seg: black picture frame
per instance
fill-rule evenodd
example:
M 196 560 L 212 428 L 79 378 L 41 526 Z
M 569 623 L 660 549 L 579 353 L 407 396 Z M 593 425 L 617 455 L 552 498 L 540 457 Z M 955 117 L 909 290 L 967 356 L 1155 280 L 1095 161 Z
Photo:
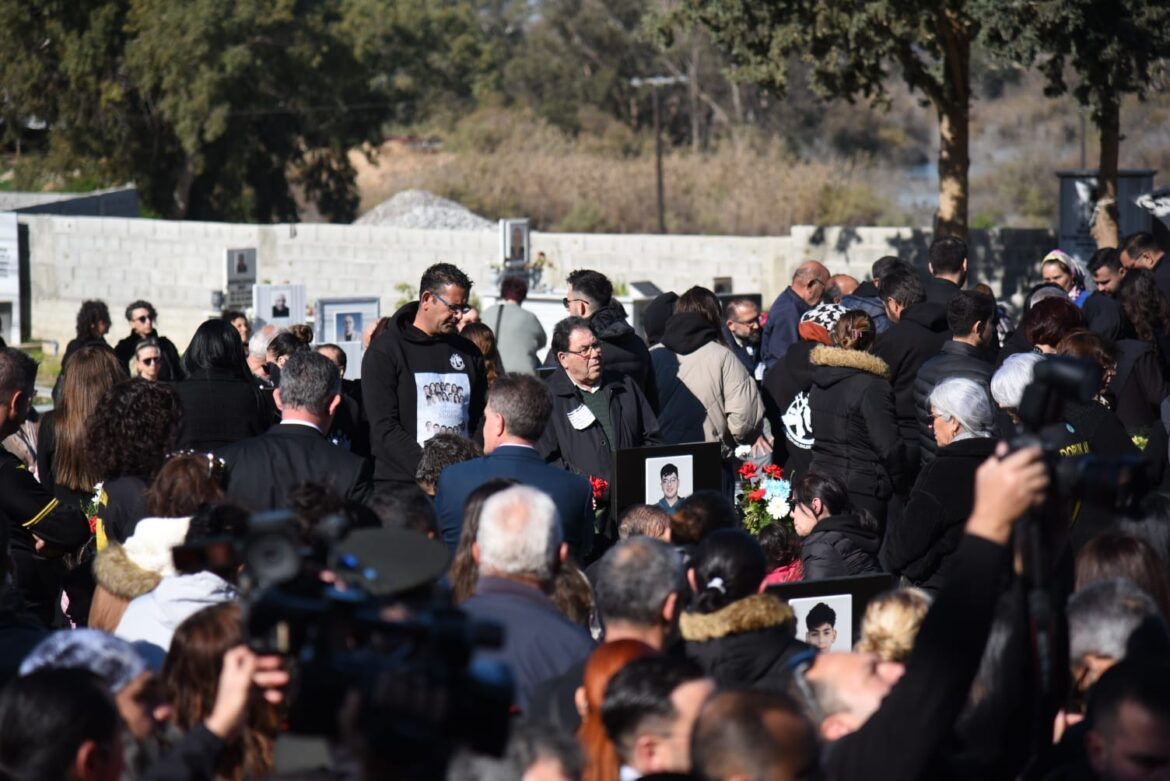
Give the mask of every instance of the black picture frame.
M 764 592 L 788 602 L 798 599 L 814 599 L 820 597 L 836 597 L 844 595 L 851 595 L 851 636 L 854 643 L 861 635 L 861 622 L 868 603 L 876 596 L 897 587 L 897 577 L 889 573 L 877 574 L 769 585 Z M 796 626 L 796 638 L 804 640 L 805 626 Z
M 630 506 L 646 503 L 645 468 L 647 460 L 654 459 L 689 457 L 692 468 L 692 491 L 703 490 L 722 491 L 722 457 L 719 443 L 697 442 L 635 448 L 619 450 L 614 453 L 613 480 L 610 487 L 611 511 L 615 517 Z

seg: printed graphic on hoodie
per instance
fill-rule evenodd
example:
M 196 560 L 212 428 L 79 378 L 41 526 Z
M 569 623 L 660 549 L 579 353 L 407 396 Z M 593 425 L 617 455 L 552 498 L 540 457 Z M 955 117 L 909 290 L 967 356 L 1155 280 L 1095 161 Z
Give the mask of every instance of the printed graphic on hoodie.
M 438 433 L 453 433 L 468 437 L 467 426 L 470 398 L 470 379 L 466 373 L 448 373 L 418 372 L 414 375 L 417 394 L 417 423 L 416 440 L 421 445 Z

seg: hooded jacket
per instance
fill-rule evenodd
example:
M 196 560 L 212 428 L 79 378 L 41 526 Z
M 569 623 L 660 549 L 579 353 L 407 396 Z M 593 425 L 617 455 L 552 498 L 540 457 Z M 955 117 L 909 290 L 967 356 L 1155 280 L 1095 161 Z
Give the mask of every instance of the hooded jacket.
M 685 644 L 685 653 L 722 687 L 742 687 L 770 691 L 786 691 L 789 676 L 787 665 L 791 658 L 810 647 L 795 638 L 795 617 L 789 604 L 769 594 L 756 594 L 736 601 L 717 611 L 705 614 L 687 611 L 680 616 L 679 629 Z
M 236 588 L 212 572 L 205 571 L 197 573 L 163 578 L 153 590 L 132 600 L 113 634 L 132 643 L 148 646 L 144 650 L 149 654 L 165 656 L 176 629 L 186 618 L 204 608 L 236 599 Z
M 810 581 L 878 573 L 882 571 L 877 558 L 881 540 L 878 529 L 864 527 L 858 515 L 844 514 L 822 518 L 803 541 L 801 555 L 805 581 Z
M 820 345 L 811 352 L 810 361 L 813 365 L 813 382 L 809 400 L 812 429 L 816 432 L 811 469 L 842 477 L 850 494 L 883 499 L 904 488 L 906 467 L 904 447 L 895 423 L 893 396 L 888 380 L 889 368 L 880 358 L 865 352 Z
M 401 308 L 393 317 L 391 325 L 372 342 L 362 361 L 362 397 L 370 427 L 371 450 L 375 461 L 375 482 L 413 483 L 423 445 L 433 434 L 449 429 L 466 436 L 476 435 L 481 426 L 486 396 L 482 355 L 475 345 L 456 333 L 428 336 L 412 324 L 419 308 L 417 300 Z
M 594 313 L 589 320 L 596 337 L 602 344 L 602 365 L 605 370 L 630 375 L 638 385 L 654 410 L 658 410 L 658 395 L 648 347 L 629 324 L 625 310 L 621 303 L 615 300 Z
M 758 435 L 765 411 L 754 380 L 733 353 L 722 344 L 720 329 L 693 312 L 670 316 L 661 343 L 650 351 L 659 398 L 659 418 L 662 440 L 668 444 L 703 441 L 720 443 L 724 458 L 730 456 L 737 444 L 753 442 Z
M 610 414 L 617 441 L 612 448 L 600 423 L 595 419 L 578 430 L 569 415 L 583 406 L 581 392 L 561 367 L 547 380 L 553 403 L 549 422 L 536 448 L 546 460 L 555 465 L 585 476 L 598 476 L 612 483 L 613 473 L 613 450 L 661 444 L 657 418 L 638 385 L 630 375 L 604 372 L 600 392 L 608 397 Z
M 950 336 L 944 307 L 928 302 L 922 302 L 906 307 L 899 320 L 877 339 L 874 354 L 883 360 L 889 367 L 899 431 L 909 446 L 917 448 L 919 436 L 914 391 L 914 384 L 921 366 L 929 359 L 938 354 Z
M 929 398 L 935 387 L 945 380 L 960 378 L 970 379 L 987 389 L 990 398 L 989 382 L 993 372 L 991 364 L 984 359 L 983 354 L 978 348 L 952 339 L 944 344 L 938 354 L 924 362 L 918 372 L 914 385 L 915 405 L 918 419 L 919 437 L 922 464 L 926 464 L 933 459 L 938 448 L 933 433 Z
M 790 475 L 807 471 L 811 462 L 814 437 L 809 406 L 809 392 L 812 385 L 813 367 L 810 361 L 811 352 L 819 345 L 815 342 L 802 340 L 791 346 L 783 360 L 775 364 L 765 375 L 761 388 L 766 414 L 770 421 L 774 437 L 773 463 L 780 464 Z

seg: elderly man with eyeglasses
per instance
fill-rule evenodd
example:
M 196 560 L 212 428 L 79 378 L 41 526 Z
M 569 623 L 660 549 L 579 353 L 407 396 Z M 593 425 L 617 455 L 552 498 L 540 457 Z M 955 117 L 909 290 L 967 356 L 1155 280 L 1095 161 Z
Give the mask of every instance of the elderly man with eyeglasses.
M 602 348 L 589 320 L 579 317 L 568 317 L 554 327 L 551 350 L 560 367 L 548 380 L 553 399 L 553 412 L 537 447 L 548 461 L 582 475 L 603 478 L 607 483 L 612 481 L 612 458 L 616 450 L 661 443 L 657 418 L 640 386 L 631 375 L 608 371 L 603 365 Z
M 437 431 L 454 431 L 468 437 L 478 433 L 485 409 L 486 384 L 482 353 L 475 345 L 457 332 L 460 320 L 470 309 L 468 302 L 472 282 L 463 271 L 451 264 L 439 263 L 427 269 L 420 282 L 420 298 L 396 311 L 386 329 L 372 340 L 362 362 L 362 398 L 370 425 L 371 450 L 375 463 L 375 481 L 381 485 L 413 486 L 423 444 Z

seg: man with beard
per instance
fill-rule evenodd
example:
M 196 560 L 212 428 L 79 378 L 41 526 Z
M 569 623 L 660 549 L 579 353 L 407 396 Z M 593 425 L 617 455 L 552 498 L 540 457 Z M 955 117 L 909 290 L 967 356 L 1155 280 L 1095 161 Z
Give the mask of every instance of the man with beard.
M 742 297 L 731 299 L 725 306 L 724 341 L 748 371 L 750 375 L 758 381 L 762 380 L 764 368 L 760 352 L 761 329 L 759 308 L 751 298 Z

